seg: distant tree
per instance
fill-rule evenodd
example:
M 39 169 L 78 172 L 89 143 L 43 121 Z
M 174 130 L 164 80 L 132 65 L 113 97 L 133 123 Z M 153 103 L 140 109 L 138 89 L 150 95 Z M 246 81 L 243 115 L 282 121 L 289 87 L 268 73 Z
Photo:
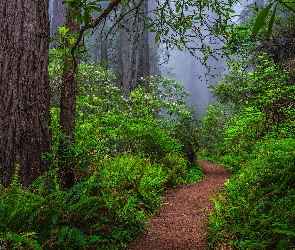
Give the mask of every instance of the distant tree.
M 153 34 L 155 41 L 166 45 L 167 50 L 177 47 L 181 50 L 185 48 L 190 53 L 197 57 L 197 52 L 201 52 L 205 55 L 198 58 L 205 64 L 208 58 L 213 57 L 217 60 L 223 54 L 227 53 L 223 46 L 230 35 L 232 30 L 235 26 L 231 19 L 234 14 L 232 6 L 239 1 L 235 0 L 231 1 L 217 1 L 213 0 L 201 1 L 197 0 L 189 1 L 137 0 L 124 1 L 120 0 L 102 1 L 63 0 L 78 11 L 76 16 L 81 25 L 80 32 L 76 43 L 71 50 L 74 51 L 82 39 L 85 31 L 99 27 L 108 35 L 123 28 L 131 34 L 134 29 L 140 31 L 133 37 L 140 41 L 140 37 L 144 37 L 145 35 L 141 28 L 149 29 Z M 124 34 L 124 46 L 128 46 L 133 43 L 134 39 Z M 105 27 L 105 21 L 111 14 L 112 26 Z M 210 41 L 215 46 L 207 46 L 204 41 Z M 128 53 L 121 46 L 121 55 Z M 155 7 L 147 10 L 147 5 Z M 107 2 L 107 7 L 104 6 Z
M 117 79 L 117 83 L 123 90 L 124 94 L 128 96 L 138 85 L 142 83 L 141 78 L 144 78 L 150 75 L 149 48 L 149 35 L 148 30 L 144 27 L 147 25 L 148 11 L 148 3 L 143 3 L 138 10 L 143 14 L 141 14 L 144 19 L 138 20 L 137 16 L 132 13 L 127 16 L 122 26 L 117 32 L 119 37 L 118 44 L 117 68 L 116 73 Z M 130 3 L 130 9 L 134 8 L 134 4 Z
M 6 187 L 10 184 L 16 165 L 19 165 L 20 182 L 26 187 L 39 176 L 48 170 L 49 162 L 41 157 L 42 153 L 50 152 L 51 148 L 51 140 L 50 131 L 48 127 L 50 122 L 50 90 L 48 72 L 49 26 L 48 9 L 48 1 L 40 0 L 21 0 L 17 1 L 1 1 L 0 6 L 0 183 Z

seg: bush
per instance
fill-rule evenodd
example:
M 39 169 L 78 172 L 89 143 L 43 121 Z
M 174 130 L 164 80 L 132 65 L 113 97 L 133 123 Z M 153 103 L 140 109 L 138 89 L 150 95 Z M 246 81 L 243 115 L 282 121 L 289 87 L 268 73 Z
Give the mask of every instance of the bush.
M 226 126 L 228 122 L 229 116 L 228 112 L 225 107 L 218 103 L 211 105 L 209 105 L 204 118 L 197 131 L 200 147 L 199 152 L 202 158 L 206 158 L 212 160 L 216 162 L 220 161 L 220 157 L 222 157 L 227 152 L 226 148 L 224 144 L 226 135 L 225 130 L 226 132 Z
M 181 184 L 185 183 L 186 179 L 187 164 L 187 160 L 175 154 L 168 154 L 166 157 L 162 158 L 161 162 L 163 165 L 166 177 L 167 177 L 167 183 L 168 187 L 174 187 L 180 184 Z
M 145 229 L 147 216 L 153 215 L 162 203 L 162 196 L 165 189 L 186 182 L 186 160 L 177 154 L 169 155 L 163 158 L 162 163 L 152 163 L 149 159 L 137 156 L 125 154 L 115 156 L 114 158 L 108 157 L 95 162 L 88 170 L 85 180 L 79 182 L 67 191 L 60 191 L 55 169 L 39 177 L 29 188 L 23 188 L 19 185 L 17 171 L 10 187 L 1 190 L 0 203 L 0 245 L 9 249 L 65 249 L 120 249 L 133 239 L 135 235 Z M 200 176 L 200 171 L 192 175 L 195 179 Z
M 34 192 L 31 191 L 32 187 L 26 188 L 22 188 L 19 183 L 18 169 L 17 167 L 11 185 L 7 188 L 2 188 L 0 198 L 0 244 L 8 248 L 5 249 L 41 249 L 41 243 L 51 236 L 51 230 L 57 227 L 56 223 L 58 217 L 62 214 L 65 207 L 66 194 L 56 189 L 55 182 L 51 177 L 55 174 L 53 171 L 45 174 L 47 182 L 43 182 Z M 36 182 L 43 178 L 41 177 Z M 50 182 L 49 186 L 46 185 Z
M 75 137 L 76 141 L 76 145 L 74 149 L 70 149 L 76 157 L 76 163 L 78 176 L 82 176 L 86 173 L 89 166 L 105 157 L 113 157 L 117 155 L 123 155 L 127 152 L 133 155 L 139 154 L 150 159 L 153 162 L 161 162 L 162 158 L 171 153 L 181 154 L 190 160 L 193 166 L 195 160 L 196 142 L 195 134 L 193 131 L 197 122 L 195 117 L 186 105 L 183 99 L 188 95 L 183 90 L 183 85 L 169 78 L 151 77 L 141 80 L 145 82 L 145 87 L 140 86 L 131 93 L 129 97 L 123 96 L 120 89 L 112 84 L 114 80 L 111 75 L 102 70 L 99 65 L 93 64 L 84 64 L 80 66 L 79 75 L 79 95 L 77 99 L 77 119 Z M 59 118 L 55 115 L 55 119 Z
M 116 249 L 122 247 L 136 235 L 145 228 L 147 216 L 153 214 L 160 205 L 163 192 L 166 180 L 162 168 L 157 165 L 153 165 L 146 159 L 135 156 L 124 155 L 116 157 L 113 159 L 104 159 L 96 163 L 88 173 L 90 176 L 86 182 L 78 184 L 68 191 L 70 202 L 67 209 L 69 216 L 65 217 L 66 225 L 77 228 L 83 232 L 87 237 L 91 246 L 99 247 L 99 249 Z
M 293 249 L 295 240 L 295 187 L 294 182 L 295 174 L 295 143 L 294 139 L 273 139 L 266 142 L 260 142 L 255 145 L 255 150 L 250 161 L 230 180 L 226 184 L 226 193 L 215 201 L 216 207 L 216 211 L 210 215 L 209 230 L 210 230 L 211 246 L 216 246 L 219 241 L 223 241 L 229 244 L 233 244 L 237 249 Z

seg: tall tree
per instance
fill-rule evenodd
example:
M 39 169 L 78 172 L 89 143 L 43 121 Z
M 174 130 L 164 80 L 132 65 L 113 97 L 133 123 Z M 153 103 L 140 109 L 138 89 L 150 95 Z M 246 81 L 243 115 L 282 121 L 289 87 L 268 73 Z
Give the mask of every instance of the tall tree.
M 50 120 L 50 90 L 48 72 L 49 25 L 48 10 L 48 1 L 44 0 L 12 0 L 8 1 L 1 1 L 0 8 L 0 102 L 0 183 L 7 187 L 10 184 L 16 165 L 19 165 L 20 182 L 26 187 L 49 168 L 49 162 L 42 158 L 41 153 L 50 152 L 51 146 L 51 140 L 50 131 L 48 127 Z
M 77 73 L 77 68 L 72 61 L 72 55 L 67 59 L 70 63 L 70 67 L 65 67 L 63 71 L 62 80 L 61 90 L 60 107 L 60 127 L 62 132 L 64 133 L 65 137 L 60 139 L 59 152 L 58 158 L 59 169 L 59 173 L 62 180 L 62 188 L 64 189 L 69 188 L 74 185 L 74 168 L 72 164 L 73 163 L 71 154 L 68 150 L 68 147 L 74 145 L 75 118 L 76 114 L 76 105 L 77 85 L 77 81 L 76 77 Z M 77 11 L 74 9 L 68 9 L 66 17 L 66 26 L 69 30 L 69 33 L 74 36 L 78 34 L 80 29 L 80 25 L 77 22 L 76 18 L 71 18 Z M 75 61 L 79 60 L 74 54 L 75 58 Z
M 116 73 L 117 77 L 117 84 L 122 87 L 124 94 L 128 96 L 141 82 L 140 79 L 146 77 L 150 75 L 149 52 L 149 40 L 148 31 L 145 26 L 146 26 L 148 17 L 148 3 L 142 3 L 138 8 L 136 13 L 131 13 L 125 16 L 124 21 L 122 24 L 122 28 L 118 30 L 119 36 L 118 57 L 118 61 Z M 130 9 L 135 8 L 135 4 L 130 2 Z M 141 18 L 137 17 L 139 12 L 141 13 Z
M 20 165 L 20 182 L 26 186 L 48 169 L 49 163 L 42 158 L 40 154 L 50 151 L 51 139 L 48 125 L 50 121 L 50 94 L 48 70 L 49 27 L 48 11 L 48 0 L 1 0 L 0 5 L 0 167 L 0 182 L 7 186 L 10 182 L 16 165 Z M 205 37 L 211 34 L 229 33 L 230 26 L 228 21 L 231 19 L 227 2 L 210 0 L 208 1 L 158 1 L 158 6 L 155 11 L 155 20 L 148 26 L 156 32 L 155 40 L 169 43 L 177 46 L 184 45 L 192 53 L 199 46 L 189 46 L 197 38 L 204 39 L 204 34 L 197 28 L 197 24 L 206 25 L 207 31 Z M 139 6 L 148 0 L 136 0 L 130 1 L 114 0 L 106 1 L 108 4 L 106 8 L 100 8 L 99 1 L 63 0 L 79 12 L 77 17 L 81 26 L 76 43 L 71 49 L 73 55 L 79 44 L 85 31 L 99 26 L 111 12 L 115 12 L 119 8 L 123 8 L 122 14 L 117 18 L 116 25 L 120 23 L 129 12 L 128 3 L 134 4 L 134 13 L 138 13 Z M 219 15 L 213 22 L 204 11 L 210 6 Z M 212 54 L 211 48 L 202 46 L 198 48 L 205 53 Z M 91 16 L 94 10 L 100 12 L 100 16 L 93 20 Z M 235 1 L 228 1 L 230 6 Z M 74 72 L 77 65 L 74 62 Z M 169 32 L 170 28 L 173 32 Z

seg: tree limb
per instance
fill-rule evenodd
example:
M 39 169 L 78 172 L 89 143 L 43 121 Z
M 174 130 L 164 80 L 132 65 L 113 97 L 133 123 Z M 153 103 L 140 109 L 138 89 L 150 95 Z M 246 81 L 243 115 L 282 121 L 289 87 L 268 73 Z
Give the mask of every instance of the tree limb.
M 89 29 L 97 27 L 100 23 L 108 17 L 109 13 L 117 7 L 121 2 L 121 0 L 112 0 L 107 7 L 100 15 L 98 18 L 97 18 L 92 22 L 88 24 L 86 24 L 81 28 L 76 41 L 71 50 L 71 52 L 73 59 L 73 64 L 74 68 L 73 72 L 74 72 L 76 67 L 77 67 L 77 62 L 75 56 L 75 51 L 77 48 L 82 38 L 85 31 Z

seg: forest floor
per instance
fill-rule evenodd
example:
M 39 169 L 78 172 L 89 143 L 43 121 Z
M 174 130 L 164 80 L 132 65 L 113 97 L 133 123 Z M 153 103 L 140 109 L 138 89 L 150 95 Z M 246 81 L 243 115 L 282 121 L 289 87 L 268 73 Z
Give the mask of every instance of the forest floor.
M 204 230 L 205 220 L 207 217 L 210 210 L 214 209 L 214 204 L 208 198 L 214 194 L 224 186 L 224 182 L 229 179 L 231 174 L 229 170 L 223 167 L 204 160 L 198 160 L 203 170 L 205 176 L 200 182 L 186 185 L 180 185 L 178 188 L 169 190 L 164 194 L 164 204 L 159 210 L 155 216 L 149 218 L 147 231 L 130 244 L 127 249 L 132 250 L 205 250 L 207 246 L 206 239 L 206 231 Z

